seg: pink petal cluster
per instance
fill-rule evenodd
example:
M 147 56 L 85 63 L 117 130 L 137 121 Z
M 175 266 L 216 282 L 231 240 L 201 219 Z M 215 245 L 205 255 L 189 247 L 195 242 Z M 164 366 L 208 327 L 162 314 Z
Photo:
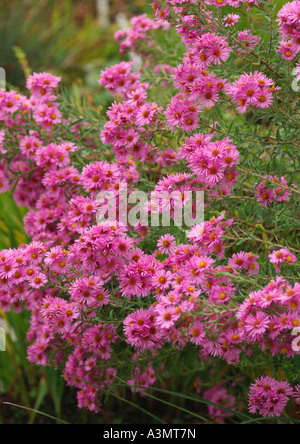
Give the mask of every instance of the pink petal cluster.
M 300 8 L 300 0 L 295 0 L 295 1 L 286 3 L 279 12 L 277 22 L 279 23 L 280 31 L 284 39 L 280 43 L 280 47 L 278 51 L 286 60 L 293 60 L 300 51 L 300 18 L 299 14 Z
M 280 273 L 281 269 L 282 264 L 292 264 L 298 261 L 294 254 L 290 252 L 288 248 L 284 248 L 282 249 L 275 249 L 269 256 L 270 263 L 275 264 L 277 273 Z
M 292 333 L 294 329 L 300 327 L 300 308 L 299 297 L 300 286 L 297 282 L 294 286 L 288 284 L 283 278 L 277 276 L 276 280 L 272 281 L 262 290 L 252 292 L 249 296 L 243 303 L 237 314 L 237 318 L 240 320 L 239 325 L 243 332 L 244 338 L 249 344 L 258 344 L 264 351 L 267 346 L 273 356 L 280 354 L 287 356 L 293 356 L 297 351 L 293 350 L 293 338 Z
M 263 376 L 255 381 L 255 383 L 250 386 L 249 399 L 249 411 L 254 414 L 258 413 L 260 416 L 267 417 L 278 417 L 282 415 L 291 397 L 295 397 L 295 391 L 287 381 L 279 381 L 268 376 Z
M 239 79 L 230 86 L 229 93 L 231 95 L 233 102 L 237 105 L 240 112 L 244 113 L 251 107 L 262 109 L 268 108 L 272 105 L 274 98 L 274 92 L 281 88 L 279 87 L 275 87 L 273 80 L 268 78 L 264 74 L 257 72 L 242 75 Z
M 256 184 L 257 190 L 257 201 L 266 207 L 276 202 L 280 203 L 283 202 L 288 201 L 292 193 L 290 189 L 287 181 L 285 177 L 279 177 L 270 175 L 266 175 L 264 180 L 258 184 Z M 295 188 L 297 186 L 291 185 Z

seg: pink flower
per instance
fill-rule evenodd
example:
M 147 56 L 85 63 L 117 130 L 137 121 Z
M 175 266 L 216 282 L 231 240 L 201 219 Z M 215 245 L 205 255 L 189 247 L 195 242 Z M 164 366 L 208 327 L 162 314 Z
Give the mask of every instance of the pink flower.
M 234 410 L 235 406 L 235 401 L 236 401 L 235 397 L 231 394 L 224 388 L 222 384 L 218 384 L 210 389 L 205 391 L 203 395 L 203 398 L 209 401 L 213 404 L 208 406 L 209 411 L 209 415 L 217 420 L 217 421 L 224 422 L 226 418 L 230 418 L 233 414 L 229 411 L 225 410 L 220 406 L 224 406 L 227 410 L 228 409 Z
M 270 263 L 274 264 L 276 267 L 276 272 L 280 272 L 282 264 L 291 264 L 297 262 L 297 259 L 295 255 L 290 252 L 287 248 L 282 248 L 284 249 L 277 250 L 272 253 L 269 255 Z
M 238 39 L 241 43 L 241 48 L 239 48 L 239 52 L 243 54 L 249 52 L 260 43 L 261 38 L 252 34 L 251 34 L 249 30 L 246 29 L 238 33 Z
M 176 247 L 176 240 L 174 236 L 169 234 L 166 234 L 159 239 L 158 246 L 159 251 L 164 254 L 173 253 Z
M 286 178 L 284 177 L 279 178 L 276 176 L 267 175 L 265 180 L 258 184 L 257 184 L 257 190 L 258 202 L 262 203 L 265 207 L 276 202 L 283 202 L 288 201 L 292 193 L 289 188 Z
M 176 311 L 175 307 L 171 306 L 164 306 L 162 307 L 157 307 L 155 308 L 156 316 L 156 323 L 160 328 L 164 329 L 168 329 L 172 327 L 180 316 Z
M 0 171 L 0 194 L 5 192 L 11 189 L 11 185 L 8 178 Z
M 58 88 L 59 84 L 61 80 L 61 77 L 54 76 L 48 73 L 35 73 L 27 79 L 27 88 L 32 90 L 33 95 L 40 99 L 45 99 L 45 96 L 49 96 L 52 95 L 54 89 Z
M 47 282 L 48 280 L 46 275 L 42 273 L 38 273 L 31 279 L 29 281 L 30 286 L 36 289 L 42 288 Z
M 47 348 L 48 344 L 44 342 L 37 342 L 34 344 L 29 346 L 27 352 L 27 356 L 29 361 L 38 365 L 45 367 L 50 364 L 49 363 L 49 359 L 46 353 Z
M 143 310 L 141 309 L 127 316 L 124 322 L 124 331 L 127 338 L 126 341 L 133 346 L 139 349 L 144 350 L 149 349 L 153 349 L 159 345 L 162 341 L 162 334 L 161 330 L 155 322 L 157 316 L 152 309 L 148 310 Z
M 262 312 L 258 312 L 254 315 L 250 315 L 246 318 L 245 323 L 245 329 L 250 339 L 255 340 L 256 340 L 262 337 L 266 331 L 269 326 L 270 322 L 270 321 L 269 317 L 264 313 Z
M 3 279 L 8 279 L 12 277 L 14 275 L 17 268 L 17 265 L 12 255 L 8 253 L 8 255 L 3 256 L 3 259 L 0 259 L 0 278 Z
M 249 411 L 254 414 L 258 413 L 265 417 L 277 417 L 281 416 L 289 401 L 289 397 L 293 395 L 293 388 L 285 381 L 278 381 L 270 377 L 262 377 L 257 379 L 255 383 L 250 386 L 249 399 Z
M 190 325 L 189 330 L 190 342 L 197 345 L 201 345 L 203 340 L 205 336 L 204 330 L 202 322 L 198 320 L 199 321 L 196 321 L 192 324 Z
M 281 41 L 280 44 L 280 48 L 276 51 L 279 52 L 281 54 L 282 58 L 289 61 L 293 60 L 296 56 L 298 51 L 295 50 L 291 41 Z
M 228 15 L 224 17 L 225 27 L 229 27 L 234 26 L 234 24 L 238 22 L 240 20 L 240 16 L 236 14 L 228 14 Z
M 134 63 L 132 62 L 122 62 L 118 65 L 115 65 L 107 69 L 101 73 L 100 79 L 99 83 L 104 86 L 114 95 L 120 94 L 122 97 L 126 98 L 129 92 L 134 89 L 138 89 L 140 76 L 138 73 L 132 72 L 132 70 Z
M 169 271 L 162 270 L 158 270 L 155 274 L 152 280 L 152 282 L 153 286 L 162 289 L 160 290 L 164 290 L 168 289 L 171 283 L 172 277 L 172 273 Z
M 249 260 L 249 258 L 248 254 L 242 251 L 242 252 L 235 254 L 232 257 L 228 262 L 228 266 L 234 269 L 235 270 L 241 270 L 247 268 Z
M 251 104 L 256 108 L 266 108 L 268 104 L 271 104 L 272 98 L 274 93 L 276 89 L 274 86 L 273 80 L 269 79 L 263 74 L 258 72 L 248 74 L 244 74 L 235 82 L 229 87 L 229 93 L 232 97 L 233 101 L 238 107 L 238 108 L 241 113 L 245 113 Z M 266 87 L 269 89 L 266 92 Z

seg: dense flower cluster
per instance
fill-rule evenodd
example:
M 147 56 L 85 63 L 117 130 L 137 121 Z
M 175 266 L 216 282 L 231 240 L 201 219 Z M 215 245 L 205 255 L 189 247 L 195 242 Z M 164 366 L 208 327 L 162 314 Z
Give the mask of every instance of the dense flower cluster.
M 229 92 L 232 96 L 233 102 L 237 105 L 240 112 L 244 113 L 248 110 L 249 106 L 262 109 L 270 107 L 273 102 L 273 92 L 281 88 L 274 86 L 273 80 L 269 79 L 263 74 L 256 72 L 254 73 L 242 75 L 239 80 L 232 84 Z
M 299 295 L 300 287 L 298 283 L 293 287 L 281 278 L 278 277 L 275 281 L 270 282 L 263 290 L 252 292 L 242 305 L 236 316 L 240 319 L 239 327 L 242 328 L 245 338 L 249 344 L 256 343 L 264 350 L 267 346 L 274 356 L 278 353 L 288 356 L 294 356 L 295 352 L 292 347 L 293 341 L 292 330 L 300 326 L 299 309 Z
M 197 176 L 199 181 L 209 189 L 218 186 L 218 193 L 222 195 L 229 194 L 231 189 L 236 181 L 237 176 L 236 165 L 238 165 L 240 156 L 236 146 L 228 138 L 218 141 L 212 142 L 212 135 L 199 134 L 195 134 L 190 138 L 186 139 L 186 143 L 180 148 L 180 155 L 185 160 L 192 171 Z
M 249 409 L 254 414 L 258 412 L 262 417 L 268 417 L 281 416 L 291 397 L 299 404 L 299 387 L 294 388 L 286 381 L 279 381 L 273 378 L 266 376 L 256 380 L 255 384 L 251 384 L 249 396 Z
M 280 11 L 278 15 L 278 21 L 283 38 L 281 45 L 280 50 L 282 57 L 288 60 L 293 60 L 300 50 L 300 19 L 299 15 L 300 9 L 300 2 L 297 0 L 292 2 L 286 3 Z
M 239 179 L 239 167 L 246 157 L 243 138 L 230 137 L 216 118 L 206 122 L 206 114 L 215 110 L 227 119 L 226 109 L 217 106 L 225 103 L 238 118 L 245 118 L 245 112 L 258 113 L 257 123 L 265 111 L 271 109 L 281 91 L 274 70 L 242 72 L 229 68 L 233 75 L 219 76 L 230 59 L 249 57 L 262 40 L 247 29 L 237 30 L 236 38 L 224 30 L 234 28 L 241 16 L 237 14 L 224 14 L 220 8 L 228 5 L 235 8 L 257 6 L 259 1 L 225 0 L 170 0 L 163 2 L 155 0 L 153 6 L 157 21 L 143 16 L 132 19 L 131 28 L 117 33 L 116 40 L 121 42 L 121 51 L 139 51 L 157 78 L 156 87 L 133 62 L 122 62 L 103 71 L 98 82 L 111 93 L 115 100 L 107 110 L 105 123 L 93 140 L 91 123 L 64 114 L 58 90 L 60 78 L 47 73 L 33 74 L 27 81 L 28 97 L 14 91 L 0 92 L 0 193 L 12 189 L 15 201 L 29 210 L 24 220 L 26 233 L 32 238 L 32 243 L 0 252 L 0 306 L 3 311 L 28 309 L 31 313 L 28 355 L 29 362 L 44 366 L 53 363 L 63 371 L 65 382 L 77 389 L 79 406 L 99 413 L 103 393 L 111 388 L 120 372 L 132 389 L 138 384 L 141 396 L 159 380 L 157 372 L 163 372 L 165 356 L 170 352 L 192 352 L 198 361 L 236 365 L 243 359 L 263 351 L 275 358 L 293 358 L 300 353 L 294 346 L 293 329 L 300 327 L 300 285 L 291 271 L 297 264 L 297 256 L 289 248 L 263 240 L 255 234 L 245 240 L 236 239 L 238 226 L 243 218 L 228 199 L 222 208 L 223 198 L 233 198 L 238 183 L 241 203 L 246 198 L 254 201 L 255 230 L 260 223 L 260 211 L 290 202 L 297 189 L 281 172 L 254 176 L 254 193 L 249 195 L 251 184 Z M 121 212 L 123 187 L 135 192 L 140 185 L 150 189 L 151 202 L 143 203 L 141 213 L 164 213 L 166 203 L 154 203 L 161 192 L 170 197 L 174 191 L 179 192 L 175 201 L 168 200 L 170 221 L 168 229 L 152 231 L 146 224 L 126 225 L 117 220 L 99 221 L 98 215 L 105 203 L 98 194 L 106 191 L 115 198 L 117 214 Z M 290 384 L 263 378 L 250 388 L 250 411 L 265 416 L 281 415 L 290 395 L 299 400 Z M 191 227 L 173 227 L 176 213 L 191 204 L 186 197 L 186 192 L 204 191 L 204 205 L 211 216 Z M 154 38 L 154 30 L 166 32 L 172 26 L 177 30 L 183 50 L 177 62 L 158 63 L 151 48 L 160 53 Z M 220 421 L 231 417 L 237 399 L 219 383 L 205 392 L 203 398 L 222 407 L 210 406 L 209 415 Z M 279 14 L 279 26 L 287 44 L 297 53 L 299 34 L 299 1 L 286 4 Z M 276 138 L 265 127 L 259 143 L 267 142 L 263 162 L 277 141 L 284 148 L 281 129 L 276 122 Z M 109 159 L 102 155 L 98 140 L 111 148 Z M 168 93 L 165 102 L 160 96 L 154 101 L 157 86 Z M 246 139 L 252 141 L 254 137 L 247 129 Z M 287 278 L 282 274 L 286 267 L 290 270 Z M 202 11 L 198 18 L 193 7 Z M 271 277 L 262 271 L 271 269 Z M 256 246 L 266 245 L 266 251 Z M 283 58 L 291 58 L 285 51 Z

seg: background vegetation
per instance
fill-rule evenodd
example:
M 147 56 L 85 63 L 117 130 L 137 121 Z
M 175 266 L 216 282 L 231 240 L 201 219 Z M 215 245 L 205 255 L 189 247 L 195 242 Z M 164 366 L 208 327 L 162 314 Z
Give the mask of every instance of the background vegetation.
M 68 87 L 76 105 L 81 103 L 81 98 L 85 97 L 91 107 L 108 106 L 112 97 L 103 89 L 98 86 L 98 74 L 104 67 L 120 62 L 119 46 L 115 43 L 113 35 L 118 28 L 116 14 L 122 12 L 129 18 L 135 14 L 151 11 L 147 0 L 111 0 L 111 26 L 100 29 L 95 0 L 11 0 L 0 5 L 0 66 L 6 70 L 8 87 L 23 90 L 26 77 L 31 72 L 49 71 L 54 74 L 63 76 L 63 86 Z M 137 421 L 135 406 L 137 401 L 133 394 L 125 411 L 121 399 L 110 400 L 104 414 L 99 417 L 75 409 L 74 392 L 66 387 L 60 375 L 53 368 L 42 369 L 29 365 L 26 356 L 26 333 L 28 326 L 28 320 L 24 314 L 0 313 L 0 319 L 7 332 L 7 352 L 0 352 L 0 423 L 28 423 L 53 422 L 52 418 L 39 416 L 33 411 L 16 409 L 2 402 L 11 402 L 43 411 L 58 418 L 62 417 L 73 423 L 80 423 L 143 422 L 145 416 L 141 411 Z M 0 196 L 0 249 L 13 248 L 28 241 L 23 228 L 23 219 L 27 209 L 17 207 L 9 193 Z M 154 398 L 143 401 L 152 405 L 150 409 L 167 422 L 186 421 L 190 420 L 189 411 L 176 410 L 171 404 L 167 410 L 161 403 L 152 408 L 156 402 Z M 191 411 L 202 411 L 199 406 L 191 406 L 194 401 L 174 398 L 174 403 L 184 408 L 186 403 Z M 278 10 L 287 1 L 279 0 L 277 6 Z M 258 21 L 254 26 L 260 26 Z

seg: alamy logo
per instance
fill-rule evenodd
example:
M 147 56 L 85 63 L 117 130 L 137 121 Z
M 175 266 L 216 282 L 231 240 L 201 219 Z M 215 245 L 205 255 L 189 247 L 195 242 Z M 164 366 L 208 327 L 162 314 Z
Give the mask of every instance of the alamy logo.
M 6 89 L 6 73 L 4 69 L 0 67 L 0 91 L 5 91 Z
M 294 329 L 293 328 L 292 335 L 297 337 L 292 341 L 292 348 L 294 352 L 299 352 L 300 350 L 300 328 L 298 327 Z
M 157 192 L 153 192 L 150 196 L 145 192 L 137 190 L 128 194 L 127 185 L 122 185 L 117 194 L 113 192 L 102 192 L 98 194 L 97 199 L 100 209 L 97 215 L 97 219 L 98 225 L 107 221 L 115 223 L 116 221 L 121 225 L 134 227 L 140 225 L 144 227 L 150 226 L 155 227 L 163 226 L 168 228 L 173 222 L 176 227 L 191 227 L 204 221 L 204 194 L 202 191 L 196 192 L 189 191 Z
M 4 328 L 0 327 L 0 351 L 6 351 L 6 333 Z

